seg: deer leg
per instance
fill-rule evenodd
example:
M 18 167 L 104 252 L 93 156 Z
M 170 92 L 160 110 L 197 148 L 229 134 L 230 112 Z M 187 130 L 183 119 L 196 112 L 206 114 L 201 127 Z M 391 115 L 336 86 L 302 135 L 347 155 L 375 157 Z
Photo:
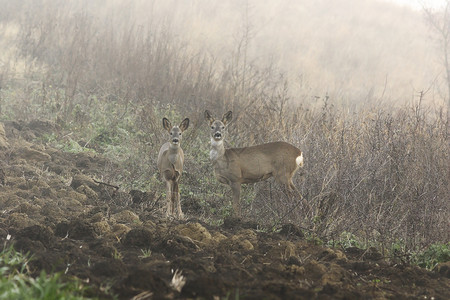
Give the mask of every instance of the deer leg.
M 306 211 L 306 215 L 307 214 L 312 211 L 312 207 L 310 205 L 306 200 L 301 194 L 300 192 L 293 183 L 292 178 L 289 180 L 288 189 L 292 198 L 291 199 L 294 197 L 294 194 L 298 195 L 299 201 L 298 203 L 301 203 L 303 207 Z
M 166 198 L 167 206 L 167 210 L 166 215 L 167 217 L 171 216 L 172 212 L 172 183 L 169 179 L 167 182 L 166 180 L 167 192 Z
M 289 199 L 291 201 L 295 200 L 295 196 L 297 196 L 298 197 L 297 202 L 294 207 L 296 207 L 300 205 L 302 205 L 303 209 L 308 210 L 310 211 L 311 209 L 310 205 L 305 200 L 299 191 L 293 183 L 292 178 L 292 177 L 295 173 L 294 171 L 290 176 L 286 175 L 284 176 L 280 176 L 276 178 L 277 182 L 281 184 L 284 188 L 285 193 Z
M 292 179 L 285 175 L 278 175 L 275 179 L 281 186 L 283 189 L 287 197 L 291 200 L 292 200 L 293 196 L 293 190 L 296 190 L 295 186 L 293 184 Z
M 180 199 L 179 187 L 178 182 L 174 182 L 174 198 L 173 209 L 175 214 L 175 209 L 177 209 L 177 217 L 181 219 L 184 217 L 184 214 L 182 213 Z
M 294 184 L 293 185 L 292 179 L 290 179 L 287 187 L 291 194 L 291 198 L 292 196 L 293 198 L 294 194 L 297 194 L 301 199 L 302 197 L 299 191 Z
M 171 215 L 173 216 L 177 215 L 175 214 L 177 198 L 178 190 L 178 186 L 176 181 L 172 181 L 172 185 L 171 202 Z
M 240 197 L 241 185 L 240 183 L 232 183 L 230 184 L 233 194 L 233 201 L 232 206 L 233 204 L 233 215 L 236 217 L 240 217 L 241 215 Z

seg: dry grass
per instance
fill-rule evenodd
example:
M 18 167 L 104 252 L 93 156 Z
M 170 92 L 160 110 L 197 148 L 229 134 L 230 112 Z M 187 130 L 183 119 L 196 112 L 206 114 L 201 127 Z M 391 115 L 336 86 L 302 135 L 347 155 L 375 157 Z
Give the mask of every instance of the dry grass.
M 19 81 L 12 66 L 0 70 L 0 113 L 2 119 L 49 119 L 61 125 L 64 136 L 82 141 L 84 146 L 94 147 L 122 164 L 123 174 L 105 173 L 106 178 L 126 188 L 159 189 L 155 162 L 157 150 L 165 139 L 160 123 L 162 116 L 181 121 L 181 115 L 190 117 L 193 124 L 186 133 L 183 146 L 186 154 L 186 172 L 182 178 L 182 196 L 191 213 L 209 219 L 229 213 L 230 192 L 214 180 L 208 158 L 209 149 L 206 125 L 202 117 L 205 107 L 219 114 L 233 109 L 235 119 L 229 128 L 229 146 L 244 146 L 283 139 L 300 147 L 305 153 L 303 176 L 295 176 L 296 184 L 311 207 L 304 207 L 299 200 L 289 202 L 271 181 L 247 188 L 243 195 L 245 215 L 269 226 L 282 222 L 295 222 L 316 235 L 328 239 L 335 239 L 343 232 L 352 232 L 368 243 L 388 244 L 397 241 L 409 248 L 419 248 L 435 242 L 448 241 L 450 159 L 449 154 L 449 116 L 446 108 L 431 108 L 421 103 L 434 98 L 434 93 L 415 95 L 415 103 L 395 108 L 375 97 L 362 97 L 366 104 L 359 108 L 345 108 L 337 104 L 345 101 L 346 90 L 334 97 L 317 97 L 311 105 L 306 85 L 303 95 L 291 100 L 293 85 L 272 61 L 262 65 L 250 59 L 248 46 L 250 31 L 237 36 L 235 49 L 226 56 L 219 58 L 205 50 L 195 48 L 173 30 L 170 19 L 151 20 L 144 26 L 128 19 L 115 21 L 114 14 L 121 6 L 114 6 L 109 19 L 70 1 L 44 6 L 32 1 L 21 9 L 36 6 L 33 15 L 14 13 L 8 17 L 19 24 L 16 59 L 24 62 L 23 75 Z M 20 11 L 9 4 L 5 9 Z

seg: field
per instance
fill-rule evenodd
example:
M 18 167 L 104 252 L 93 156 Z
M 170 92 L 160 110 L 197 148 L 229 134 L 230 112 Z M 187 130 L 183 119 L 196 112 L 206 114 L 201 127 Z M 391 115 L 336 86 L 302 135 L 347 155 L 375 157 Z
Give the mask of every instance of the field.
M 310 299 L 386 298 L 395 299 L 446 299 L 450 297 L 449 263 L 441 264 L 432 271 L 407 263 L 408 257 L 401 253 L 383 254 L 373 246 L 363 249 L 348 244 L 335 247 L 328 247 L 305 235 L 298 226 L 289 223 L 281 224 L 276 232 L 262 230 L 256 222 L 226 218 L 223 224 L 214 226 L 196 218 L 189 217 L 184 221 L 170 220 L 162 217 L 157 195 L 133 190 L 126 192 L 96 180 L 106 165 L 117 166 L 100 155 L 89 153 L 69 153 L 32 141 L 55 130 L 54 124 L 43 122 L 5 122 L 8 147 L 2 151 L 2 183 L 0 195 L 0 241 L 6 250 L 12 242 L 16 250 L 32 254 L 25 272 L 27 276 L 36 277 L 44 270 L 47 274 L 62 273 L 65 282 L 77 279 L 78 285 L 71 291 L 87 297 L 106 299 Z M 38 300 L 41 294 L 37 291 L 32 297 Z M 185 211 L 195 211 L 195 208 L 184 206 Z M 175 284 L 174 277 L 181 283 Z
M 449 88 L 445 70 L 442 36 L 428 24 L 421 12 L 374 0 L 306 1 L 206 1 L 154 1 L 0 0 L 0 248 L 0 298 L 63 298 L 59 291 L 65 291 L 76 297 L 135 299 L 186 298 L 197 299 L 424 298 L 447 299 L 449 294 L 450 226 L 450 137 Z M 273 179 L 242 187 L 242 219 L 231 218 L 231 190 L 215 179 L 210 160 L 209 124 L 203 119 L 206 108 L 218 118 L 231 109 L 234 118 L 227 128 L 225 147 L 244 147 L 274 141 L 286 141 L 303 150 L 305 166 L 292 178 L 301 195 L 290 199 Z M 177 125 L 187 116 L 191 121 L 181 143 L 186 161 L 180 182 L 181 204 L 186 220 L 165 218 L 165 185 L 156 169 L 158 150 L 169 138 L 161 123 L 164 116 Z M 430 16 L 440 20 L 443 11 L 433 11 Z

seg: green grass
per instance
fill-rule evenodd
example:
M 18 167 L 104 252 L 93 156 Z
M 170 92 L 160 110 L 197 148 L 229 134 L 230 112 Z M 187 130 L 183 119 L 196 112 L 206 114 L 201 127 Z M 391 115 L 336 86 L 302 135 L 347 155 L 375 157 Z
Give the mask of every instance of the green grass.
M 67 300 L 84 299 L 97 299 L 95 298 L 87 298 L 83 296 L 87 289 L 79 279 L 68 281 L 63 280 L 62 273 L 48 274 L 43 270 L 37 278 L 30 277 L 28 265 L 32 257 L 18 252 L 11 246 L 5 248 L 0 254 L 0 299 L 47 299 L 63 299 Z
M 147 258 L 151 257 L 152 253 L 153 252 L 149 249 L 141 249 L 141 253 L 143 254 L 139 255 L 139 258 Z
M 432 270 L 440 263 L 446 262 L 450 261 L 450 242 L 444 243 L 436 243 L 431 245 L 424 249 L 407 250 L 403 241 L 398 240 L 390 244 L 390 247 L 387 249 L 388 255 L 393 257 L 398 256 L 408 257 L 410 262 L 428 270 Z M 349 232 L 343 232 L 337 240 L 330 241 L 326 244 L 331 247 L 342 248 L 354 247 L 365 250 L 369 247 L 379 248 L 382 245 L 372 242 L 368 245 L 355 235 Z
M 444 244 L 437 243 L 430 246 L 424 251 L 414 255 L 414 260 L 413 258 L 414 263 L 420 266 L 429 270 L 432 270 L 437 264 L 445 262 L 450 261 L 450 242 Z

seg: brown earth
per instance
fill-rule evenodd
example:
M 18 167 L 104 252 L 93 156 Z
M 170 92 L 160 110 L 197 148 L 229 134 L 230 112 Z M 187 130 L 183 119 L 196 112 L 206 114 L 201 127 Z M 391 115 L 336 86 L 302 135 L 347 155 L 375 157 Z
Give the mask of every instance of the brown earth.
M 0 126 L 0 245 L 5 244 L 7 234 L 11 235 L 16 249 L 34 255 L 29 267 L 36 276 L 43 269 L 49 272 L 63 272 L 69 277 L 76 277 L 93 287 L 88 295 L 108 299 L 112 292 L 121 299 L 215 299 L 450 299 L 449 264 L 444 264 L 432 272 L 398 261 L 384 259 L 375 249 L 363 250 L 352 248 L 339 250 L 316 245 L 306 240 L 297 226 L 286 224 L 279 233 L 267 233 L 256 230 L 256 224 L 227 218 L 223 226 L 214 227 L 194 218 L 178 221 L 163 218 L 154 194 L 137 191 L 126 192 L 93 179 L 100 178 L 105 167 L 114 168 L 114 164 L 93 153 L 66 153 L 36 142 L 44 134 L 49 134 L 57 129 L 53 123 L 37 121 L 31 123 L 7 122 Z M 181 271 L 185 284 L 178 288 L 172 283 Z

